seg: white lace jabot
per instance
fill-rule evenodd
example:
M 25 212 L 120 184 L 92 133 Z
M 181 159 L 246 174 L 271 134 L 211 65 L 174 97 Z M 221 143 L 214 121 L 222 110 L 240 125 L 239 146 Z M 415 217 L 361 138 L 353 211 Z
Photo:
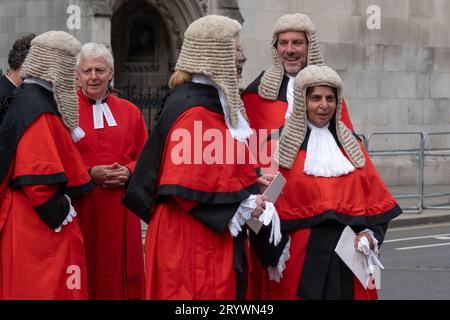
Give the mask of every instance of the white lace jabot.
M 308 142 L 305 162 L 304 167 L 304 172 L 309 175 L 320 177 L 336 177 L 347 174 L 354 171 L 356 169 L 349 160 L 344 156 L 328 128 L 329 124 L 321 128 L 317 128 L 308 121 L 308 127 L 311 129 L 311 133 Z

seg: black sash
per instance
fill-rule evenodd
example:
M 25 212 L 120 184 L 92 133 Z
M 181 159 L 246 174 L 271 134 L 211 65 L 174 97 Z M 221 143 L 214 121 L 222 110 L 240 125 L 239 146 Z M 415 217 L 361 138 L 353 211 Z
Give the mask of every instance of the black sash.
M 297 293 L 299 297 L 312 300 L 352 300 L 354 297 L 353 274 L 337 255 L 334 250 L 345 227 L 345 226 L 333 221 L 328 221 L 311 228 L 311 232 L 303 267 L 301 278 Z

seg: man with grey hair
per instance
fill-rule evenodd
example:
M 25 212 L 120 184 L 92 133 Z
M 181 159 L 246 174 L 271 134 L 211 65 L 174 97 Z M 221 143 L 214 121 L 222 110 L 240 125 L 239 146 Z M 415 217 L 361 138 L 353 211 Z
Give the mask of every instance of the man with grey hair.
M 64 31 L 49 31 L 38 36 L 32 40 L 30 50 L 24 63 L 20 75 L 25 81 L 14 93 L 4 120 L 0 128 L 0 299 L 87 299 L 87 284 L 86 263 L 83 245 L 83 238 L 78 225 L 77 213 L 71 204 L 74 197 L 93 188 L 80 155 L 74 144 L 82 138 L 84 133 L 78 126 L 78 102 L 74 86 L 76 57 L 81 47 L 79 41 Z
M 89 299 L 139 299 L 143 297 L 144 287 L 144 270 L 140 220 L 121 204 L 128 181 L 147 138 L 147 131 L 144 119 L 139 109 L 129 101 L 114 96 L 108 92 L 108 86 L 113 77 L 113 56 L 103 44 L 88 43 L 83 45 L 77 60 L 78 64 L 77 77 L 81 88 L 78 92 L 80 119 L 80 125 L 87 134 L 86 138 L 76 143 L 95 186 L 93 192 L 77 200 L 73 205 L 80 213 L 80 225 L 84 237 L 88 272 Z

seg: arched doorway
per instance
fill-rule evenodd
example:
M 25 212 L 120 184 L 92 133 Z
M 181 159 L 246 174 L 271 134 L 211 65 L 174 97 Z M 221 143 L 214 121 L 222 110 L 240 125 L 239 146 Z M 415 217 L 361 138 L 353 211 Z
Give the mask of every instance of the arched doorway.
M 113 15 L 112 20 L 111 43 L 115 59 L 115 86 L 121 86 L 129 82 L 140 87 L 164 85 L 166 83 L 172 66 L 171 53 L 173 49 L 170 42 L 166 26 L 161 16 L 148 2 L 133 0 L 124 3 Z
M 175 65 L 182 42 L 183 33 L 189 24 L 196 19 L 206 14 L 207 8 L 202 2 L 182 1 L 136 0 L 116 0 L 112 2 L 113 15 L 111 22 L 111 45 L 115 60 L 115 67 L 114 86 L 120 90 L 123 97 L 133 102 L 141 108 L 148 119 L 152 119 L 153 115 L 161 102 L 167 90 L 167 83 Z

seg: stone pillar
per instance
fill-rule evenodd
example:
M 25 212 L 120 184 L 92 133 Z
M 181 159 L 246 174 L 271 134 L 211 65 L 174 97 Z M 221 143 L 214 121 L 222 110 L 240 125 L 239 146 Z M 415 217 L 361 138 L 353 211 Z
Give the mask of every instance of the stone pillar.
M 82 43 L 91 42 L 103 43 L 109 48 L 111 48 L 111 24 L 112 10 L 109 0 L 84 0 L 82 1 L 78 1 L 82 11 L 82 24 L 81 29 L 73 32 L 74 34 Z
M 211 13 L 227 16 L 234 19 L 238 21 L 242 24 L 244 21 L 244 19 L 240 11 L 239 6 L 238 0 L 212 0 Z

